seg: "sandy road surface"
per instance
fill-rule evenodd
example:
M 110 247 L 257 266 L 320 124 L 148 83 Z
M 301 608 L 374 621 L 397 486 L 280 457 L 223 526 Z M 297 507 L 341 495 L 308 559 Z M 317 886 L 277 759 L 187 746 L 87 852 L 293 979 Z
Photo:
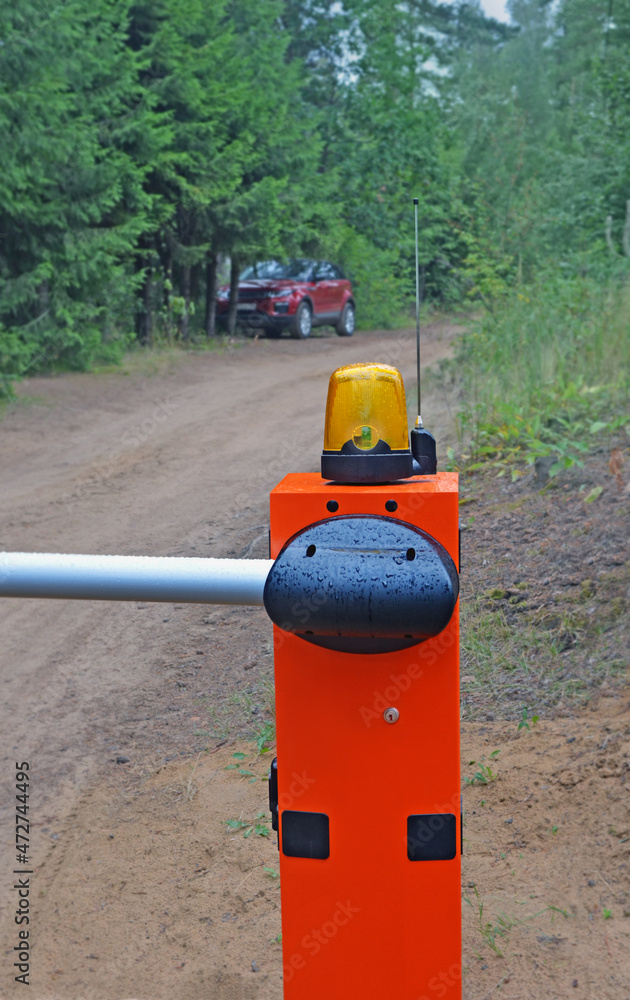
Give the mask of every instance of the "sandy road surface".
M 414 385 L 414 331 L 357 335 L 348 341 L 326 332 L 306 342 L 260 340 L 226 352 L 177 356 L 152 362 L 132 362 L 127 373 L 62 376 L 28 381 L 18 391 L 32 403 L 12 406 L 0 423 L 0 550 L 89 552 L 162 555 L 266 556 L 268 490 L 286 473 L 318 468 L 328 376 L 336 366 L 366 359 L 398 364 L 410 386 Z M 177 742 L 177 704 L 159 669 L 169 657 L 204 654 L 211 668 L 203 686 L 206 696 L 226 700 L 238 684 L 236 659 L 252 660 L 252 650 L 266 639 L 269 629 L 263 609 L 234 609 L 230 657 L 218 641 L 209 644 L 201 609 L 122 604 L 0 599 L 0 674 L 2 686 L 2 761 L 6 777 L 17 758 L 34 761 L 34 819 L 44 830 L 70 807 L 78 789 L 119 746 L 170 746 Z M 455 332 L 453 325 L 436 322 L 425 331 L 423 362 L 429 364 L 446 354 Z M 4 831 L 13 810 L 9 785 L 3 784 L 2 827 Z M 3 871 L 12 864 L 2 837 Z M 35 838 L 35 857 L 43 838 Z
M 267 756 L 250 740 L 270 713 L 272 690 L 271 626 L 262 608 L 0 600 L 1 751 L 3 766 L 0 824 L 0 997 L 24 996 L 24 987 L 13 982 L 15 893 L 11 892 L 14 761 L 28 759 L 32 767 L 33 948 L 30 996 L 44 1000 L 280 1000 L 283 991 L 277 851 L 266 810 Z M 349 342 L 323 334 L 306 343 L 260 341 L 223 353 L 134 358 L 123 372 L 35 379 L 19 388 L 29 404 L 10 407 L 0 422 L 0 549 L 243 557 L 267 556 L 268 491 L 286 472 L 317 469 L 328 375 L 337 365 L 362 359 L 398 363 L 410 387 L 414 384 L 414 333 L 359 334 Z M 545 714 L 532 730 L 518 729 L 513 714 L 495 717 L 479 678 L 463 675 L 464 704 L 488 721 L 462 721 L 462 768 L 464 804 L 463 907 L 463 996 L 465 1000 L 567 998 L 630 1000 L 630 828 L 630 704 L 627 690 L 609 683 L 584 710 Z M 477 519 L 463 537 L 463 601 L 525 576 L 533 596 L 564 576 L 578 593 L 584 557 L 601 603 L 593 609 L 624 607 L 623 544 L 626 506 L 600 454 L 583 471 L 543 498 L 532 481 L 508 484 L 489 475 L 463 483 Z M 424 411 L 444 453 L 449 431 L 447 400 L 428 395 Z M 426 331 L 424 361 L 430 363 L 448 352 L 455 328 L 440 322 Z M 596 658 L 619 657 L 623 639 L 612 614 L 604 642 L 587 648 Z M 581 498 L 580 483 L 605 485 L 597 530 L 590 531 L 596 515 Z M 491 762 L 496 778 L 481 785 L 473 775 L 482 762 Z

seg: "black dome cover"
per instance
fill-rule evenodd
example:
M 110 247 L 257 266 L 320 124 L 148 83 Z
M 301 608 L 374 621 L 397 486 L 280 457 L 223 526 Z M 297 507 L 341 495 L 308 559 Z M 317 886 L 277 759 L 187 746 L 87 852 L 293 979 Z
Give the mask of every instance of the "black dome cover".
M 282 629 L 318 645 L 344 652 L 389 652 L 418 644 L 439 634 L 450 621 L 458 597 L 459 583 L 457 570 L 451 557 L 441 544 L 421 529 L 393 518 L 369 515 L 354 515 L 327 519 L 314 524 L 293 536 L 285 545 L 270 571 L 264 590 L 264 605 L 272 621 Z

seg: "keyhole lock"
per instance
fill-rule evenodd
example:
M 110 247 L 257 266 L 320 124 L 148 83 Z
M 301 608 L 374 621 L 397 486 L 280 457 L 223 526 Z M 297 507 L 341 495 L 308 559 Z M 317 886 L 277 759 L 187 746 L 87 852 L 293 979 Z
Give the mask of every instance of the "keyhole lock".
M 384 718 L 387 723 L 392 724 L 398 721 L 399 717 L 399 712 L 397 708 L 393 707 L 388 707 L 383 714 Z

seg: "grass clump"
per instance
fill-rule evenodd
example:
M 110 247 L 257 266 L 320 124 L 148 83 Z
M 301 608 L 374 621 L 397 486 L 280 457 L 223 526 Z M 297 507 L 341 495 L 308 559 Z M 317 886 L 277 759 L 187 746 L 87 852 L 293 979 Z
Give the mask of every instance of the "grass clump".
M 487 785 L 496 780 L 497 776 L 490 764 L 484 763 L 485 759 L 483 756 L 480 762 L 470 760 L 469 765 L 478 765 L 478 770 L 471 776 L 465 776 L 464 781 L 466 785 Z M 501 750 L 495 750 L 490 755 L 491 761 L 495 762 Z
M 503 953 L 499 945 L 500 939 L 505 939 L 514 928 L 520 927 L 548 913 L 549 912 L 552 924 L 557 914 L 561 915 L 566 919 L 570 918 L 568 911 L 552 905 L 547 906 L 538 912 L 521 917 L 513 917 L 501 912 L 492 919 L 488 920 L 485 904 L 476 886 L 473 886 L 474 900 L 469 897 L 468 893 L 464 892 L 463 897 L 464 902 L 469 905 L 475 914 L 478 930 L 484 942 L 497 956 L 502 957 Z M 481 958 L 481 954 L 477 951 L 477 956 Z
M 630 380 L 630 284 L 613 279 L 603 285 L 592 278 L 547 273 L 538 277 L 531 285 L 518 287 L 494 315 L 489 312 L 471 324 L 453 364 L 461 379 L 462 405 L 458 418 L 460 438 L 468 443 L 463 458 L 469 471 L 491 463 L 502 473 L 511 470 L 514 477 L 519 475 L 519 465 L 533 463 L 537 457 L 554 456 L 551 474 L 582 463 L 582 455 L 592 447 L 595 438 L 624 426 L 630 419 L 626 413 Z

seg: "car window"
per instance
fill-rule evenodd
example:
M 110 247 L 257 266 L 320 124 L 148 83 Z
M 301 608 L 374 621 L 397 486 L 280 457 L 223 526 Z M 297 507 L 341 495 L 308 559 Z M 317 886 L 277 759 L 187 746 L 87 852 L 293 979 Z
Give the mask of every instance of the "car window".
M 257 279 L 271 279 L 283 277 L 283 265 L 274 260 L 269 261 L 259 262 L 246 268 L 240 275 L 240 280 Z
M 329 262 L 323 261 L 318 263 L 315 274 L 315 280 L 332 280 L 336 278 L 335 268 Z
M 312 274 L 315 262 L 305 259 L 292 259 L 285 263 L 274 260 L 261 262 L 248 266 L 240 275 L 240 280 L 250 280 L 254 279 L 265 280 L 269 279 L 307 281 L 312 280 Z
M 302 281 L 308 281 L 312 280 L 313 271 L 315 266 L 313 261 L 301 259 L 292 259 L 285 266 L 285 271 L 284 278 Z

